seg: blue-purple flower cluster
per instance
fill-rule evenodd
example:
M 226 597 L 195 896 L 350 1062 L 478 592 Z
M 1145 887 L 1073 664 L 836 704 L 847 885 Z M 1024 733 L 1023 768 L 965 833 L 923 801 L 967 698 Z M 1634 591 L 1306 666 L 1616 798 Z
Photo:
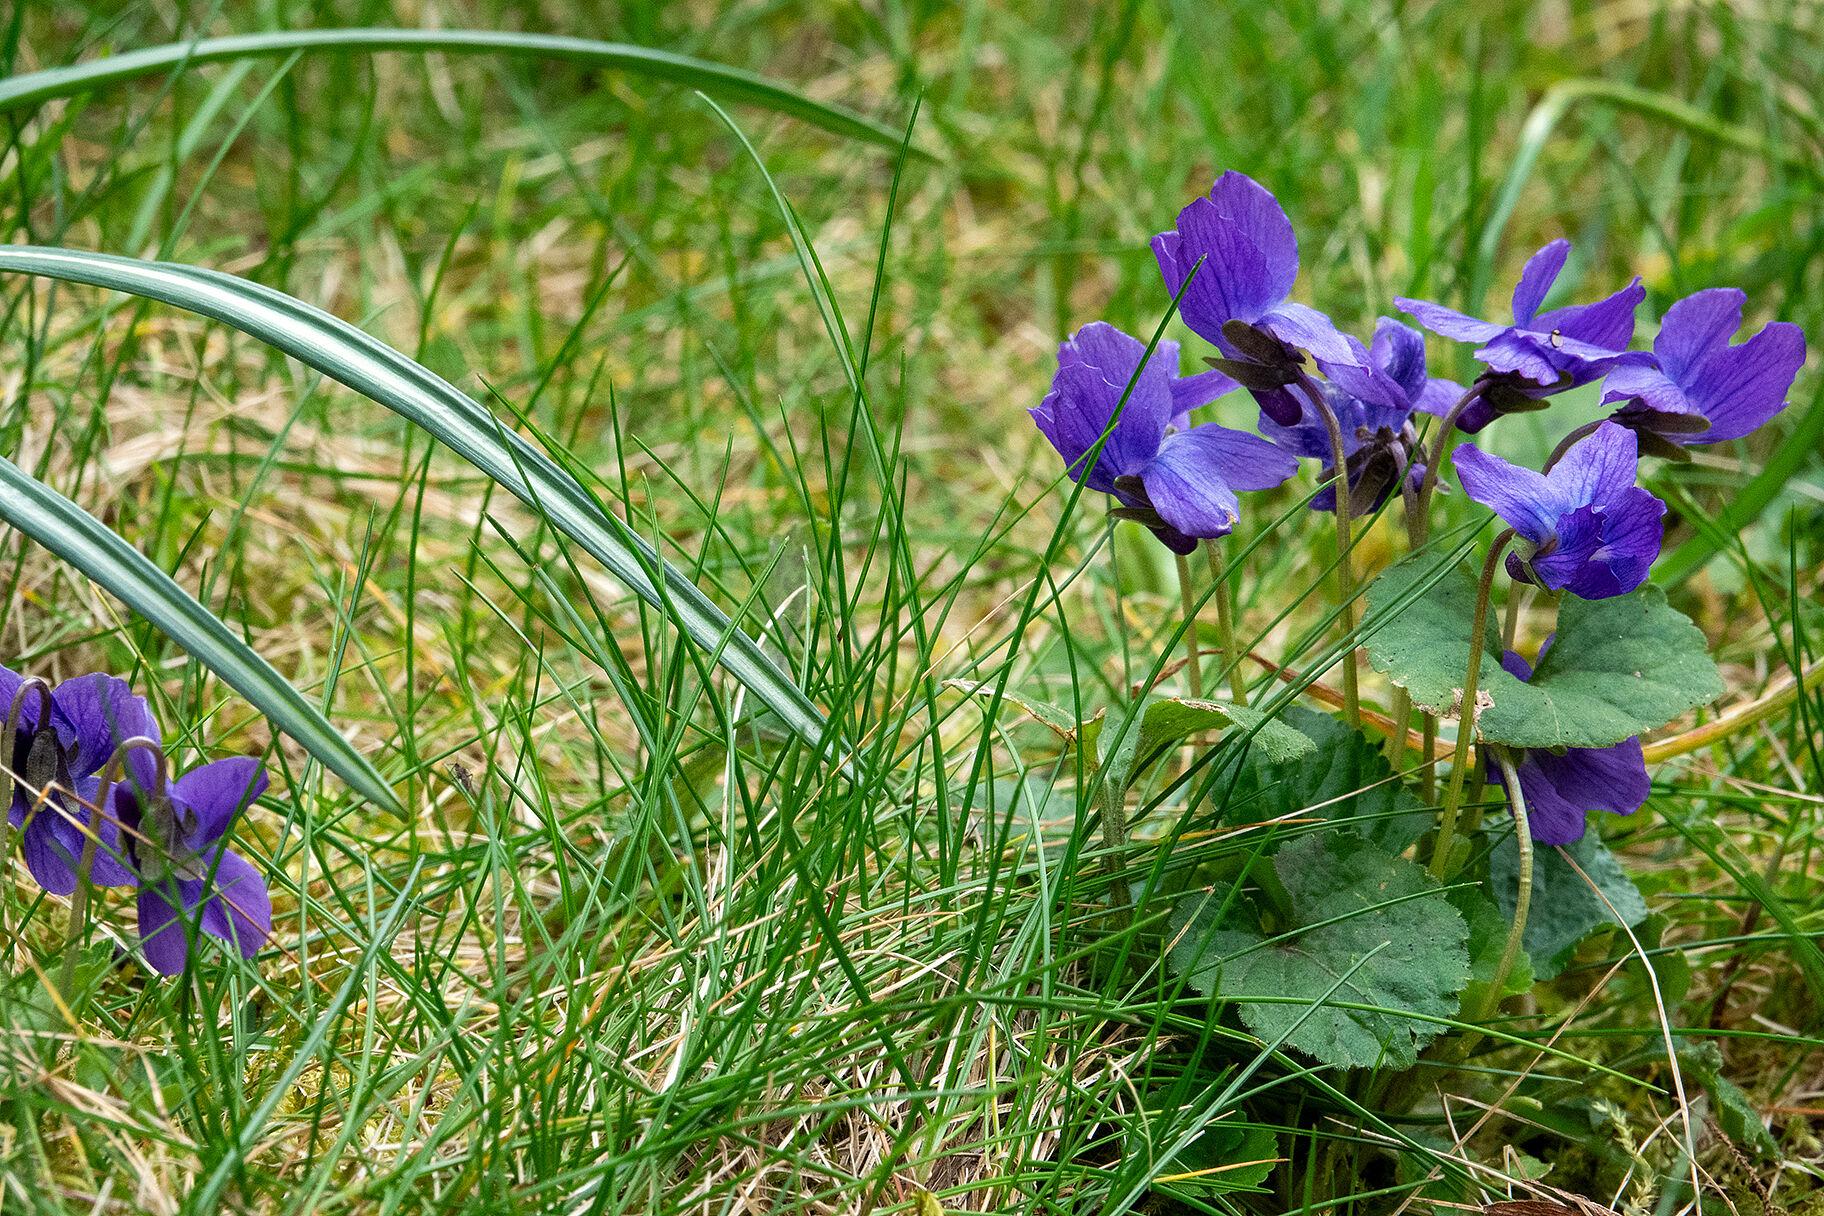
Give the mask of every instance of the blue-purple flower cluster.
M 164 975 L 184 972 L 199 929 L 253 956 L 271 933 L 271 903 L 265 880 L 251 863 L 221 843 L 233 821 L 268 785 L 262 764 L 253 757 L 232 757 L 198 766 L 167 783 L 159 727 L 146 700 L 134 694 L 126 680 L 96 672 L 51 685 L 0 666 L 0 706 L 7 707 L 0 759 L 12 794 L 7 818 L 31 875 L 48 894 L 69 895 L 77 891 L 86 862 L 89 881 L 98 886 L 137 889 L 138 929 L 145 961 Z
M 1705 289 L 1672 305 L 1664 318 L 1652 352 L 1629 352 L 1636 306 L 1645 297 L 1639 279 L 1598 303 L 1537 311 L 1568 257 L 1570 244 L 1562 239 L 1547 244 L 1527 262 L 1513 296 L 1511 327 L 1478 320 L 1424 300 L 1398 299 L 1401 308 L 1441 336 L 1482 344 L 1473 355 L 1488 368 L 1446 416 L 1465 432 L 1476 432 L 1504 413 L 1541 407 L 1549 395 L 1601 380 L 1604 403 L 1618 406 L 1608 419 L 1568 434 L 1543 472 L 1520 468 L 1467 444 L 1456 456 L 1459 479 L 1468 496 L 1494 510 L 1527 544 L 1507 561 L 1512 577 L 1592 599 L 1624 594 L 1641 585 L 1660 550 L 1665 504 L 1635 484 L 1642 452 L 1683 459 L 1683 447 L 1742 438 L 1779 413 L 1805 354 L 1803 335 L 1796 325 L 1773 321 L 1745 343 L 1730 345 L 1741 324 L 1745 294 L 1735 289 Z
M 1154 237 L 1152 251 L 1187 326 L 1219 349 L 1210 373 L 1180 377 L 1178 344 L 1162 340 L 1147 360 L 1145 343 L 1098 321 L 1062 342 L 1051 392 L 1030 413 L 1076 479 L 1119 500 L 1114 514 L 1144 523 L 1177 553 L 1232 530 L 1237 518 L 1236 491 L 1271 488 L 1296 471 L 1288 456 L 1316 458 L 1329 474 L 1336 456 L 1320 400 L 1340 427 L 1352 515 L 1374 511 L 1396 490 L 1417 491 L 1427 458 L 1413 421 L 1415 413 L 1447 418 L 1457 430 L 1474 434 L 1505 413 L 1544 408 L 1551 395 L 1601 379 L 1604 402 L 1617 407 L 1608 423 L 1574 439 L 1558 469 L 1536 474 L 1466 446 L 1461 457 L 1464 489 L 1513 524 L 1531 547 L 1509 566 L 1516 576 L 1585 596 L 1618 595 L 1639 586 L 1658 551 L 1663 504 L 1632 490 L 1640 452 L 1677 456 L 1685 446 L 1741 438 L 1779 412 L 1805 352 L 1798 327 L 1774 321 L 1745 343 L 1731 346 L 1746 296 L 1734 289 L 1702 290 L 1669 309 L 1651 353 L 1627 351 L 1644 291 L 1639 279 L 1598 302 L 1539 311 L 1571 252 L 1569 241 L 1554 240 L 1528 260 L 1512 298 L 1512 324 L 1484 321 L 1423 300 L 1398 299 L 1400 308 L 1439 336 L 1479 344 L 1473 356 L 1487 368 L 1468 389 L 1427 373 L 1423 337 L 1410 326 L 1383 316 L 1369 345 L 1339 330 L 1322 312 L 1290 299 L 1298 269 L 1298 245 L 1290 221 L 1269 190 L 1231 170 L 1179 214 L 1177 229 Z M 1239 386 L 1251 390 L 1260 407 L 1260 437 L 1208 424 L 1191 427 L 1188 412 Z M 1333 489 L 1313 499 L 1314 509 L 1335 510 Z
M 1642 453 L 1683 460 L 1685 447 L 1742 438 L 1779 413 L 1806 352 L 1799 327 L 1775 321 L 1738 345 L 1745 294 L 1727 287 L 1700 291 L 1670 306 L 1650 352 L 1629 350 L 1644 289 L 1639 278 L 1602 300 L 1541 311 L 1570 254 L 1570 242 L 1554 239 L 1527 261 L 1513 294 L 1511 324 L 1482 320 L 1424 300 L 1396 299 L 1398 307 L 1435 335 L 1472 344 L 1483 370 L 1468 388 L 1428 375 L 1423 334 L 1398 320 L 1382 316 L 1369 345 L 1339 330 L 1322 312 L 1290 299 L 1300 263 L 1293 226 L 1271 192 L 1232 170 L 1180 213 L 1176 229 L 1153 238 L 1152 251 L 1187 326 L 1218 349 L 1208 373 L 1180 377 L 1178 344 L 1161 340 L 1148 358 L 1145 343 L 1099 321 L 1062 342 L 1050 393 L 1029 413 L 1063 457 L 1072 478 L 1119 501 L 1111 513 L 1143 523 L 1178 554 L 1233 530 L 1239 514 L 1236 492 L 1274 487 L 1295 473 L 1297 457 L 1316 458 L 1331 482 L 1339 459 L 1346 465 L 1347 505 L 1330 486 L 1312 500 L 1313 509 L 1363 515 L 1401 491 L 1416 543 L 1426 535 L 1428 466 L 1445 461 L 1453 433 L 1476 433 L 1506 413 L 1544 409 L 1558 392 L 1600 381 L 1608 418 L 1569 433 L 1541 471 L 1519 467 L 1465 443 L 1455 457 L 1461 489 L 1509 523 L 1522 544 L 1506 560 L 1512 578 L 1589 599 L 1623 595 L 1641 586 L 1660 551 L 1666 505 L 1636 483 Z M 1630 812 L 1643 804 L 1648 784 L 1638 739 L 1595 752 L 1526 754 L 1518 768 L 1540 840 L 1562 844 L 1582 836 L 1584 809 Z M 1251 392 L 1260 408 L 1260 436 L 1189 421 L 1189 411 L 1239 386 Z M 1414 420 L 1419 413 L 1443 419 L 1428 452 Z M 1510 652 L 1503 665 L 1523 680 L 1531 668 Z

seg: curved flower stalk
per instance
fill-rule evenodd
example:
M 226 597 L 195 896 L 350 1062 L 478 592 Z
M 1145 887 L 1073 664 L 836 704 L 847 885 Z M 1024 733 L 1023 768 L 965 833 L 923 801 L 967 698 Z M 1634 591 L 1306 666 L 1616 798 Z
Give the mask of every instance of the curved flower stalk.
M 1161 342 L 1149 361 L 1144 343 L 1105 323 L 1096 321 L 1062 343 L 1050 393 L 1028 413 L 1067 463 L 1069 475 L 1093 490 L 1112 495 L 1122 504 L 1113 513 L 1141 522 L 1178 555 L 1193 552 L 1197 539 L 1226 536 L 1238 519 L 1237 491 L 1264 490 L 1281 484 L 1297 471 L 1295 458 L 1258 436 L 1209 424 L 1179 430 L 1189 410 L 1233 388 L 1233 382 L 1215 371 L 1182 378 L 1176 375 L 1177 343 Z
M 1473 356 L 1489 368 L 1471 388 L 1475 395 L 1456 411 L 1456 427 L 1467 433 L 1475 433 L 1502 414 L 1540 408 L 1542 398 L 1600 379 L 1621 358 L 1633 335 L 1635 309 L 1646 295 L 1639 278 L 1601 301 L 1540 312 L 1539 308 L 1564 265 L 1572 245 L 1562 237 L 1547 244 L 1527 261 L 1512 297 L 1512 324 L 1484 321 L 1424 300 L 1396 298 L 1396 305 L 1430 331 L 1458 341 L 1481 343 Z
M 1746 293 L 1732 287 L 1702 290 L 1673 304 L 1665 315 L 1651 353 L 1635 352 L 1621 356 L 1604 381 L 1603 404 L 1619 404 L 1612 420 L 1639 433 L 1643 448 L 1680 458 L 1684 446 L 1724 442 L 1748 435 L 1787 407 L 1785 396 L 1805 358 L 1804 334 L 1794 323 L 1773 321 L 1744 343 L 1729 344 L 1741 325 Z
M 120 823 L 104 814 L 96 822 L 95 806 L 100 774 L 122 742 L 138 736 L 156 741 L 160 733 L 146 700 L 133 694 L 126 681 L 99 672 L 67 680 L 54 688 L 0 666 L 0 703 L 7 704 L 7 766 L 14 791 L 7 815 L 10 826 L 22 829 L 21 850 L 33 878 L 51 895 L 72 895 L 79 885 L 78 871 L 86 837 L 93 831 L 96 842 L 89 879 L 99 886 L 133 886 L 137 880 L 126 862 Z M 127 775 L 148 787 L 156 774 L 151 755 L 135 750 L 125 760 Z
M 255 866 L 220 843 L 237 816 L 267 789 L 268 780 L 261 763 L 253 757 L 231 757 L 194 768 L 166 787 L 162 780 L 134 788 L 117 786 L 113 798 L 116 813 L 128 831 L 129 853 L 139 879 L 138 927 L 146 960 L 163 975 L 181 974 L 189 963 L 193 925 L 237 948 L 243 957 L 251 958 L 271 934 L 271 903 L 266 883 Z
M 1302 376 L 1300 350 L 1309 351 L 1325 374 L 1351 393 L 1378 399 L 1389 391 L 1359 340 L 1340 332 L 1323 313 L 1289 299 L 1298 271 L 1298 247 L 1291 223 L 1270 190 L 1233 169 L 1218 176 L 1208 196 L 1194 200 L 1179 215 L 1177 229 L 1156 235 L 1151 245 L 1168 290 L 1181 295 L 1180 312 L 1189 328 L 1217 346 L 1226 358 L 1217 365 L 1254 392 L 1264 414 L 1283 427 L 1296 425 L 1304 409 L 1287 387 Z
M 1394 318 L 1381 317 L 1368 352 L 1372 368 L 1384 375 L 1369 398 L 1358 397 L 1333 382 L 1321 386 L 1325 397 L 1340 426 L 1347 462 L 1352 514 L 1359 517 L 1377 510 L 1398 486 L 1417 488 L 1425 467 L 1415 459 L 1419 440 L 1409 418 L 1416 409 L 1434 413 L 1447 408 L 1462 394 L 1462 387 L 1448 380 L 1428 376 L 1422 335 Z M 1295 424 L 1281 427 L 1262 411 L 1261 433 L 1299 456 L 1319 459 L 1326 474 L 1335 467 L 1327 426 L 1308 404 Z M 1311 501 L 1311 509 L 1326 512 L 1335 510 L 1335 487 L 1322 489 Z
M 1605 421 L 1591 435 L 1570 447 L 1560 462 L 1544 475 L 1465 445 L 1456 456 L 1458 476 L 1467 495 L 1492 509 L 1534 547 L 1530 556 L 1508 555 L 1509 576 L 1554 590 L 1567 589 L 1588 600 L 1626 594 L 1641 585 L 1661 546 L 1665 504 L 1635 483 L 1639 456 L 1633 431 Z
M 1550 846 L 1569 845 L 1585 836 L 1587 811 L 1603 811 L 1630 816 L 1643 805 L 1652 789 L 1640 740 L 1635 736 L 1609 748 L 1567 748 L 1560 753 L 1538 748 L 1525 749 L 1514 766 L 1529 815 L 1528 825 L 1533 840 Z M 1508 673 L 1523 682 L 1530 681 L 1534 668 L 1515 652 L 1505 650 L 1500 663 Z M 1507 782 L 1499 764 L 1490 764 L 1488 781 L 1506 788 Z M 1539 652 L 1541 660 L 1551 643 L 1549 638 Z

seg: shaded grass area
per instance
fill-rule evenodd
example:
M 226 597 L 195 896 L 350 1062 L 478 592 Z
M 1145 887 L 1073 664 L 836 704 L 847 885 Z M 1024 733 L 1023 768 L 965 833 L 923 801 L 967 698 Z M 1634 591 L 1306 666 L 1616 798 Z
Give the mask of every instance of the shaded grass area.
M 898 125 L 922 97 L 914 140 L 943 159 L 926 165 L 735 106 L 790 214 L 714 110 L 682 90 L 570 66 L 399 54 L 221 65 L 11 117 L 1 174 L 8 238 L 204 263 L 278 287 L 362 325 L 470 392 L 573 469 L 767 644 L 858 746 L 850 777 L 786 737 L 690 646 L 525 508 L 386 413 L 214 324 L 95 292 L 5 284 L 0 445 L 173 572 L 315 699 L 396 785 L 410 816 L 398 821 L 357 802 L 154 631 L 16 537 L 5 537 L 4 662 L 48 676 L 130 670 L 185 757 L 263 751 L 276 780 L 237 838 L 275 882 L 275 940 L 261 958 L 162 983 L 115 959 L 131 906 L 111 897 L 80 959 L 88 1016 L 72 1028 L 41 984 L 62 963 L 66 911 L 17 875 L 0 1167 L 21 1210 L 856 1211 L 903 1206 L 928 1189 L 950 1210 L 1393 1210 L 1438 1162 L 1431 1152 L 1651 1209 L 1683 1169 L 1649 979 L 1623 939 L 1595 941 L 1463 1068 L 1420 1070 L 1429 1097 L 1396 1108 L 1366 1073 L 1303 1076 L 1158 968 L 1166 900 L 1115 924 L 1078 756 L 1008 706 L 992 719 L 943 680 L 987 680 L 1085 712 L 1159 677 L 1178 628 L 1168 561 L 1084 506 L 1060 524 L 1059 470 L 1020 412 L 1042 395 L 1056 338 L 1097 317 L 1149 334 L 1168 305 L 1145 242 L 1221 169 L 1242 168 L 1278 193 L 1302 235 L 1301 295 L 1363 333 L 1399 293 L 1496 310 L 1522 258 L 1546 238 L 1571 235 L 1577 295 L 1642 273 L 1652 313 L 1699 286 L 1741 285 L 1755 314 L 1820 330 L 1819 15 L 1802 4 L 1759 11 L 1308 4 L 502 6 L 297 5 L 269 16 L 145 5 L 20 9 L 4 45 L 13 71 L 196 35 L 343 23 L 515 28 L 639 42 L 759 71 Z M 1700 1162 L 1738 1203 L 1802 1201 L 1819 1162 L 1817 1006 L 1795 973 L 1790 935 L 1816 933 L 1817 702 L 1801 696 L 1791 713 L 1655 773 L 1655 797 L 1636 819 L 1604 826 L 1663 919 L 1645 946 L 1678 1035 L 1772 1119 L 1777 1156 L 1703 1132 Z M 1655 476 L 1692 554 L 1674 597 L 1710 634 L 1739 700 L 1815 658 L 1820 485 L 1816 371 L 1804 373 L 1781 430 Z M 1245 643 L 1291 669 L 1324 672 L 1326 527 L 1301 509 L 1305 479 L 1249 503 L 1238 588 Z M 1166 895 L 1247 858 L 1262 836 L 1220 793 L 1241 748 L 1225 742 L 1187 784 L 1169 757 L 1142 789 L 1126 880 Z M 1637 90 L 1659 108 L 1584 95 L 1548 131 L 1528 119 L 1550 86 L 1587 78 Z M 1791 455 L 1753 523 L 1712 524 L 1776 455 Z M 1445 1200 L 1472 1203 L 1495 1176 L 1446 1160 Z M 1496 439 L 1514 455 L 1543 454 L 1545 425 L 1518 417 Z M 1371 567 L 1396 553 L 1385 524 L 1361 542 Z M 817 257 L 808 276 L 790 237 L 794 214 Z M 1210 412 L 1247 426 L 1252 407 L 1230 399 Z M 1491 1101 L 1508 1110 L 1452 1148 Z

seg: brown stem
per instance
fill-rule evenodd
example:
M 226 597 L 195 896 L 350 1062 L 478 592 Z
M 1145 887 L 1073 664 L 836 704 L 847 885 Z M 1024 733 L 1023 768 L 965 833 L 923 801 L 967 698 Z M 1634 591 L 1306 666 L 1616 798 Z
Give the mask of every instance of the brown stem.
M 1549 473 L 1574 444 L 1594 433 L 1601 425 L 1604 419 L 1598 419 L 1575 429 L 1563 438 L 1548 456 L 1541 473 Z

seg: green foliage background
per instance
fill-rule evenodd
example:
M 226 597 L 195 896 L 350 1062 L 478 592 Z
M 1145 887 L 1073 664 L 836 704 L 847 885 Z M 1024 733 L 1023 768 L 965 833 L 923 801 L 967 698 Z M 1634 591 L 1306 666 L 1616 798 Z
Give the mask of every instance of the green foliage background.
M 0 219 L 7 240 L 178 260 L 233 272 L 321 306 L 414 357 L 548 449 L 745 626 L 859 745 L 852 780 L 838 777 L 541 518 L 389 413 L 215 323 L 130 299 L 18 278 L 0 285 L 0 451 L 86 507 L 196 595 L 312 699 L 394 786 L 404 818 L 357 800 L 166 639 L 40 550 L 1 535 L 0 662 L 55 678 L 101 668 L 134 673 L 184 757 L 268 748 L 276 784 L 237 835 L 275 880 L 276 942 L 259 960 L 160 985 L 112 961 L 132 909 L 112 900 L 81 954 L 87 1018 L 72 1028 L 40 985 L 64 947 L 64 910 L 15 887 L 8 928 L 28 914 L 0 1006 L 0 1201 L 31 1211 L 873 1211 L 934 1191 L 949 1210 L 1393 1210 L 1480 1112 L 1386 1093 L 1364 1074 L 1309 1078 L 1159 966 L 1168 901 L 1107 939 L 1107 880 L 1068 741 L 943 680 L 998 682 L 1082 719 L 1160 670 L 1178 622 L 1168 560 L 1085 503 L 1060 534 L 1056 458 L 1027 426 L 1061 335 L 1097 318 L 1149 334 L 1168 304 L 1146 242 L 1222 169 L 1241 168 L 1277 193 L 1301 234 L 1300 296 L 1362 333 L 1399 293 L 1496 310 L 1526 254 L 1559 234 L 1577 242 L 1565 289 L 1587 296 L 1643 274 L 1650 315 L 1698 287 L 1742 286 L 1754 319 L 1824 320 L 1824 15 L 1816 5 L 1283 4 L 262 3 L 22 3 L 6 13 L 0 61 L 12 73 L 203 35 L 360 25 L 523 30 L 635 42 L 757 72 L 902 128 L 919 98 L 914 161 L 754 108 L 730 105 L 828 276 L 808 283 L 784 212 L 731 130 L 688 89 L 564 63 L 454 56 L 323 54 L 215 65 L 1 116 Z M 1824 1158 L 1815 1123 L 1819 1008 L 1795 967 L 1819 927 L 1817 703 L 1812 697 L 1656 775 L 1648 808 L 1604 830 L 1657 916 L 1644 968 L 1615 934 L 1588 940 L 1451 1082 L 1514 1113 L 1484 1123 L 1456 1156 L 1651 1208 L 1681 1170 L 1655 986 L 1680 1044 L 1718 1052 L 1686 1067 L 1702 1164 L 1742 1204 L 1759 1177 L 1799 1206 Z M 1737 701 L 1813 660 L 1823 495 L 1816 357 L 1771 433 L 1651 477 L 1674 511 L 1660 576 L 1705 633 Z M 1252 500 L 1236 547 L 1245 638 L 1289 668 L 1327 668 L 1326 529 L 1300 506 L 1305 480 Z M 1246 808 L 1172 832 L 1187 796 L 1169 756 L 1138 782 L 1125 880 L 1154 898 L 1247 866 Z M 1596 407 L 1588 395 L 1503 424 L 1496 447 L 1533 460 Z M 1703 1101 L 1734 1127 L 1769 1118 L 1778 1155 L 1737 1158 L 1703 1127 Z M 1460 1163 L 1426 1194 L 1479 1202 Z M 1370 566 L 1395 556 L 1380 531 L 1362 542 Z M 1229 400 L 1213 416 L 1249 426 L 1252 408 Z M 1346 806 L 1385 820 L 1385 792 Z

